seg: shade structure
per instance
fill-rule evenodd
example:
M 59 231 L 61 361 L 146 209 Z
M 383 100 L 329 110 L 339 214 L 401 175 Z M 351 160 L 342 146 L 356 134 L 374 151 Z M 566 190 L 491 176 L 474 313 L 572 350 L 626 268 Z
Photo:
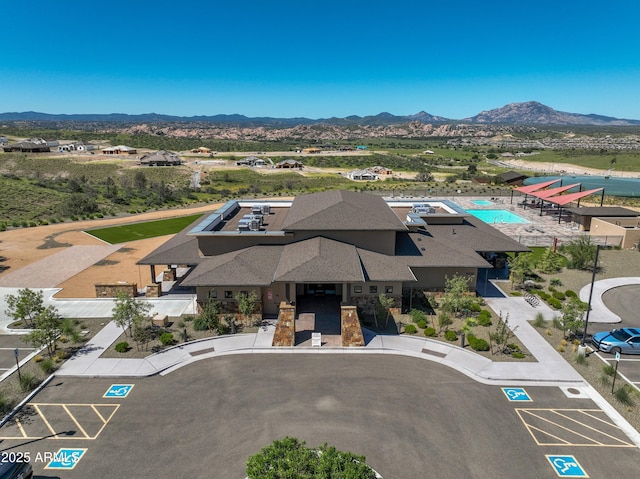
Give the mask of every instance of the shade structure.
M 556 180 L 551 180 L 544 182 L 534 184 L 515 188 L 515 191 L 518 191 L 522 193 L 529 194 L 533 192 L 547 187 L 562 180 L 560 179 L 554 179 Z
M 573 184 L 549 189 L 545 190 L 531 192 L 530 195 L 541 199 L 545 199 L 561 193 L 575 187 L 579 187 L 581 183 L 577 183 Z
M 560 195 L 552 197 L 545 198 L 545 202 L 546 201 L 562 206 L 579 199 L 590 195 L 596 192 L 604 190 L 604 188 L 598 188 L 575 193 L 572 193 L 564 195 Z

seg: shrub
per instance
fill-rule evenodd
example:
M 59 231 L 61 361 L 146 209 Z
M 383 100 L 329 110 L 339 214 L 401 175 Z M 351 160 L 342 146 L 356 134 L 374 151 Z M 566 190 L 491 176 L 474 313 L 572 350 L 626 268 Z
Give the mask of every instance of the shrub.
M 165 346 L 168 346 L 174 344 L 175 340 L 172 333 L 166 332 L 160 335 L 160 339 L 161 343 Z
M 539 295 L 541 299 L 545 300 L 543 301 L 549 301 L 547 300 L 551 299 L 551 295 L 549 293 L 542 291 L 540 291 Z
M 517 296 L 515 297 L 522 296 L 522 293 L 518 291 L 513 291 L 509 294 L 511 294 L 511 296 Z
M 547 324 L 547 322 L 544 318 L 544 316 L 541 312 L 537 312 L 535 316 L 533 322 L 532 321 L 533 326 L 541 328 L 546 328 Z
M 120 353 L 124 353 L 128 351 L 130 348 L 128 342 L 124 341 L 123 342 L 117 343 L 115 347 L 115 351 Z
M 427 327 L 427 323 L 426 320 L 421 320 L 416 323 L 419 328 L 424 329 Z
M 572 290 L 566 290 L 565 293 L 564 293 L 567 298 L 577 298 L 578 296 L 576 292 Z
M 470 311 L 477 313 L 481 312 L 481 305 L 475 302 L 469 306 Z
M 405 333 L 408 334 L 415 334 L 417 331 L 416 327 L 412 324 L 409 324 L 405 326 Z
M 619 388 L 614 392 L 614 396 L 617 401 L 624 405 L 629 406 L 633 406 L 634 404 L 630 394 L 630 390 L 628 389 L 627 385 L 623 385 L 623 386 Z
M 65 360 L 68 359 L 69 355 L 66 351 L 62 350 L 58 350 L 53 357 L 53 360 L 56 362 L 60 362 Z
M 522 359 L 526 357 L 524 353 L 517 351 L 513 351 L 511 355 L 512 357 L 518 359 Z
M 455 331 L 450 330 L 446 330 L 444 334 L 445 339 L 449 341 L 455 341 L 459 338 L 458 337 Z
M 39 354 L 35 356 L 33 357 L 35 358 L 33 358 L 36 363 L 38 363 L 42 361 L 43 361 L 44 358 L 40 355 Z
M 412 309 L 409 313 L 414 323 L 417 323 L 421 321 L 425 321 L 426 323 L 427 318 L 425 312 L 421 310 L 416 309 Z
M 435 328 L 431 327 L 427 327 L 424 331 L 425 336 L 430 337 L 435 337 L 437 334 Z
M 22 391 L 27 392 L 31 391 L 37 387 L 41 383 L 33 374 L 27 373 L 22 373 L 20 380 L 20 384 Z
M 487 351 L 490 349 L 487 341 L 481 338 L 478 338 L 472 335 L 469 335 L 468 338 L 469 343 L 472 349 L 476 351 Z
M 481 310 L 476 320 L 476 321 L 478 325 L 487 327 L 492 325 L 491 314 L 488 310 Z
M 563 301 L 566 299 L 566 294 L 560 291 L 554 291 L 552 295 L 553 297 L 553 298 Z
M 556 298 L 549 298 L 547 301 L 548 304 L 555 309 L 559 309 L 558 310 L 562 308 L 562 304 L 560 300 Z
M 13 408 L 13 401 L 5 396 L 4 394 L 0 393 L 0 415 L 4 416 L 8 414 Z
M 49 359 L 45 359 L 40 362 L 40 366 L 42 370 L 45 374 L 50 374 L 54 372 L 56 368 L 53 360 Z

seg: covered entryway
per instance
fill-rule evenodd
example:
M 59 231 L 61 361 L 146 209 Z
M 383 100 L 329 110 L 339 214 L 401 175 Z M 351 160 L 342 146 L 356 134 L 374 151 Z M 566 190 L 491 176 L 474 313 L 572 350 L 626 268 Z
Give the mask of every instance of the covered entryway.
M 314 295 L 307 294 L 298 297 L 296 305 L 296 310 L 297 316 L 295 322 L 295 346 L 312 347 L 312 333 L 316 332 L 321 334 L 321 346 L 332 346 L 339 347 L 342 345 L 341 340 L 341 312 L 340 305 L 341 301 L 340 296 L 334 294 Z

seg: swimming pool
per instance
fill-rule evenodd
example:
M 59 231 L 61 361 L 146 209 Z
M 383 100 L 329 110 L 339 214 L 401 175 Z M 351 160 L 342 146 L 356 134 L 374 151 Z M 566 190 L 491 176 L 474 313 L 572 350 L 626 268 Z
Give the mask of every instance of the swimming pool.
M 487 206 L 495 204 L 491 201 L 487 200 L 472 200 L 471 202 L 476 205 L 481 206 Z
M 493 224 L 518 224 L 529 223 L 529 221 L 510 211 L 502 209 L 468 209 L 466 212 L 478 218 L 486 223 Z

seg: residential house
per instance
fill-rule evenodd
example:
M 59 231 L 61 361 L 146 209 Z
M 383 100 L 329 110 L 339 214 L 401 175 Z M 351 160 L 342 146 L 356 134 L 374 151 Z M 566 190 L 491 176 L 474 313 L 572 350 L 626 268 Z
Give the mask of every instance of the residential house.
M 281 169 L 285 168 L 290 169 L 294 168 L 297 169 L 302 169 L 304 165 L 300 162 L 296 160 L 291 159 L 287 159 L 280 162 L 275 165 L 275 168 L 281 168 Z
M 128 155 L 137 154 L 137 149 L 133 148 L 123 145 L 116 146 L 110 147 L 102 149 L 102 153 L 106 155 Z
M 357 169 L 350 172 L 346 173 L 346 177 L 353 180 L 360 181 L 374 181 L 378 180 L 378 175 L 366 169 Z
M 162 150 L 157 151 L 157 152 L 144 155 L 139 159 L 139 164 L 147 166 L 176 166 L 182 164 L 181 160 L 177 154 L 173 152 Z

